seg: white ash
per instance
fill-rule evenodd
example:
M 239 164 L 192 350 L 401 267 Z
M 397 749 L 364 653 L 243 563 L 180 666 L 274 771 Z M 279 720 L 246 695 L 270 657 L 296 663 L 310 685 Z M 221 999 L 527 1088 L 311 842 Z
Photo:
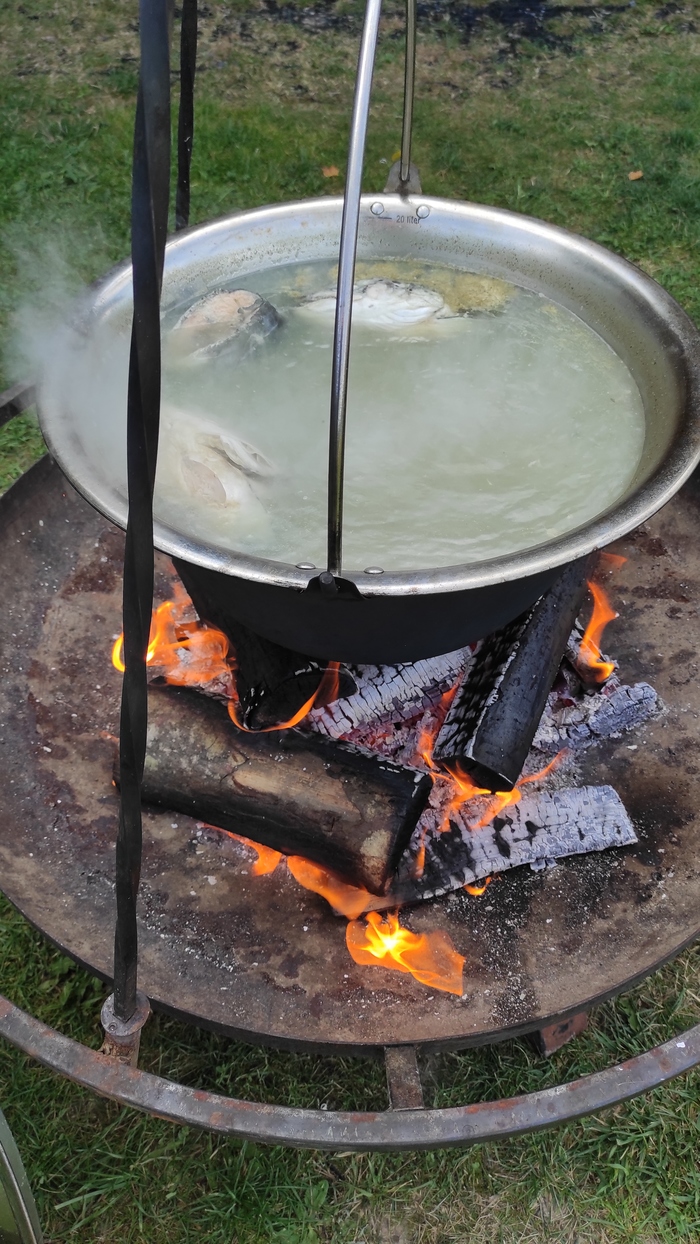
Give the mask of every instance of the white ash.
M 477 826 L 479 804 L 483 813 L 485 800 L 474 800 L 450 816 L 448 827 L 440 833 L 442 817 L 434 807 L 429 810 L 430 816 L 420 822 L 402 859 L 391 892 L 378 902 L 383 908 L 399 902 L 413 902 L 439 896 L 508 869 L 526 864 L 538 869 L 559 858 L 637 843 L 633 825 L 616 791 L 608 785 L 523 793 L 519 802 L 505 808 L 484 827 Z M 424 849 L 424 861 L 421 873 L 420 858 Z
M 473 662 L 473 652 L 468 647 L 445 655 L 393 666 L 362 665 L 348 667 L 357 684 L 357 692 L 349 697 L 337 700 L 324 708 L 312 710 L 304 721 L 304 727 L 336 739 L 346 739 L 359 730 L 374 730 L 389 723 L 396 724 L 412 718 L 438 704 L 443 694 L 468 672 Z
M 655 690 L 646 681 L 631 685 L 621 684 L 614 676 L 598 692 L 563 701 L 557 692 L 550 695 L 546 708 L 533 741 L 533 749 L 543 753 L 554 753 L 565 747 L 575 748 L 588 746 L 602 739 L 619 737 L 623 733 L 639 727 L 661 710 L 662 704 Z

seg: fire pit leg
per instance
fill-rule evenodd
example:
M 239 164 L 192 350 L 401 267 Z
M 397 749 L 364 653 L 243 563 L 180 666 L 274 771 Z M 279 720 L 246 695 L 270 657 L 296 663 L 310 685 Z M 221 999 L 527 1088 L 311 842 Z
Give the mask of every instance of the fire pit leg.
M 136 1068 L 138 1061 L 141 1033 L 143 1027 L 150 1015 L 150 1004 L 148 998 L 138 990 L 136 996 L 136 1009 L 129 1020 L 125 1022 L 118 1018 L 114 1011 L 114 994 L 110 995 L 102 1007 L 101 1022 L 105 1037 L 99 1052 L 115 1058 L 125 1064 Z
M 582 1011 L 561 1022 L 548 1026 L 532 1034 L 531 1040 L 537 1052 L 544 1057 L 548 1057 L 557 1051 L 574 1038 L 582 1033 L 588 1026 L 589 1011 Z
M 401 1046 L 399 1047 L 385 1047 L 384 1054 L 391 1111 L 424 1109 L 423 1094 L 415 1046 Z

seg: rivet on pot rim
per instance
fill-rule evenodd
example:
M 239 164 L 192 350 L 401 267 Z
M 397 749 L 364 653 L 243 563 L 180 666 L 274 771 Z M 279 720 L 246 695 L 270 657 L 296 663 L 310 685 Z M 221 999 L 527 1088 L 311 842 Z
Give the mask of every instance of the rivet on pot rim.
M 370 566 L 365 569 L 365 573 L 373 575 L 380 575 L 384 573 L 383 569 L 379 567 L 375 566 Z
M 312 563 L 304 562 L 302 563 L 297 563 L 296 568 L 303 570 L 313 570 L 317 567 Z
M 419 206 L 416 210 L 416 216 L 423 219 L 429 216 L 430 212 L 430 207 L 424 204 Z
M 370 209 L 371 213 L 376 216 L 383 214 L 384 208 L 383 203 L 376 201 L 370 205 Z

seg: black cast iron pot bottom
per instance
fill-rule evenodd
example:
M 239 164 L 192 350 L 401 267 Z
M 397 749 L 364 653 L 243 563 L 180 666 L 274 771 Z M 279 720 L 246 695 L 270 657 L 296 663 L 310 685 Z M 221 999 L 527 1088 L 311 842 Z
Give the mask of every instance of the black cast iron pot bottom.
M 331 599 L 311 590 L 301 591 L 253 582 L 195 565 L 179 558 L 173 561 L 201 616 L 235 640 L 236 623 L 241 623 L 267 639 L 292 650 L 319 659 L 362 664 L 397 664 L 452 652 L 492 633 L 522 613 L 554 582 L 562 567 L 518 580 L 465 591 L 426 595 L 381 596 L 363 597 L 342 593 Z
M 665 701 L 667 714 L 635 733 L 590 749 L 580 756 L 580 782 L 613 784 L 638 829 L 639 845 L 564 861 L 548 872 L 513 869 L 477 899 L 463 892 L 401 912 L 402 922 L 416 931 L 444 929 L 466 959 L 463 998 L 433 991 L 399 972 L 354 964 L 345 947 L 345 925 L 321 898 L 299 888 L 283 864 L 268 876 L 251 876 L 252 851 L 222 833 L 198 833 L 194 821 L 160 810 L 146 809 L 140 919 L 140 986 L 158 1008 L 235 1036 L 280 1046 L 361 1053 L 404 1042 L 442 1048 L 482 1044 L 534 1030 L 610 997 L 658 967 L 700 933 L 700 774 L 697 763 L 700 703 L 695 654 L 700 598 L 699 486 L 692 481 L 654 520 L 615 547 L 629 559 L 614 581 L 614 599 L 622 617 L 610 627 L 609 642 L 627 683 L 648 677 Z M 114 927 L 114 855 L 118 798 L 111 781 L 121 682 L 109 659 L 113 638 L 120 632 L 122 533 L 94 512 L 45 458 L 0 500 L 2 679 L 0 683 L 0 885 L 12 902 L 70 956 L 106 979 L 111 975 Z M 172 589 L 173 567 L 159 555 L 156 587 L 162 600 Z

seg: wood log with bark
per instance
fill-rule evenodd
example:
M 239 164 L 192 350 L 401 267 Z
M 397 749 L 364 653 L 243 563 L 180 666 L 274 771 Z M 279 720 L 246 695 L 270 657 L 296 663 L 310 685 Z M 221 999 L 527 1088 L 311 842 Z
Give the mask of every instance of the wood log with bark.
M 290 730 L 256 733 L 241 731 L 233 724 L 223 704 L 188 690 L 150 687 L 148 741 L 142 792 L 144 802 L 168 807 L 286 853 L 303 856 L 333 871 L 351 884 L 381 895 L 391 878 L 428 799 L 433 782 L 427 775 L 369 754 L 347 744 Z

